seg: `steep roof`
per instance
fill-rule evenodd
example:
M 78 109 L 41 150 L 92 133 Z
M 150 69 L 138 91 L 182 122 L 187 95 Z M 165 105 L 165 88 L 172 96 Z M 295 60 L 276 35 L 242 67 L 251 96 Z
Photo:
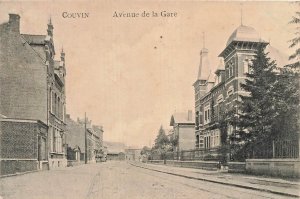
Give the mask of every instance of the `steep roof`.
M 278 67 L 282 68 L 283 67 L 287 65 L 292 63 L 293 62 L 289 60 L 289 56 L 286 54 L 280 51 L 274 47 L 270 45 L 267 45 L 266 49 L 264 50 L 269 53 L 268 55 L 272 60 L 276 60 L 277 66 Z
M 208 55 L 208 49 L 206 48 L 202 48 L 202 50 L 200 52 L 200 60 L 198 72 L 197 80 L 207 80 L 208 77 L 209 75 L 208 71 L 209 73 L 210 65 Z
M 215 81 L 215 75 L 211 70 L 207 81 L 207 82 L 212 83 L 216 82 Z
M 24 38 L 29 44 L 44 45 L 45 43 L 46 35 L 37 35 L 25 34 L 21 34 Z

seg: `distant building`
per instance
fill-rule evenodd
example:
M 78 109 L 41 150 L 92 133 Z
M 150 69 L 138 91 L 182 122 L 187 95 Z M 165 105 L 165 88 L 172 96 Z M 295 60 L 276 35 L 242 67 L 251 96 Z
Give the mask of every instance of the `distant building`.
M 67 113 L 65 122 L 66 122 L 66 134 L 67 154 L 67 159 L 70 160 L 75 160 L 79 162 L 81 161 L 84 162 L 85 152 L 85 130 L 84 125 L 81 124 L 71 119 L 69 113 L 68 115 Z
M 170 138 L 172 137 L 173 140 L 177 140 L 174 147 L 174 151 L 177 152 L 184 150 L 190 150 L 195 149 L 195 134 L 194 129 L 195 127 L 194 116 L 191 110 L 187 111 L 189 112 L 184 113 L 182 112 L 178 113 L 174 113 L 171 117 L 170 124 L 173 128 L 173 134 L 170 134 Z
M 141 149 L 133 149 L 127 148 L 129 149 L 125 149 L 125 160 L 132 161 L 140 161 L 142 160 Z
M 85 161 L 85 157 L 86 153 L 85 148 L 85 132 L 87 137 L 87 161 L 91 163 L 96 161 L 97 154 L 101 159 L 104 152 L 103 143 L 103 126 L 92 125 L 92 121 L 87 119 L 86 124 L 86 132 L 85 129 L 85 124 L 84 119 L 82 120 L 78 118 L 77 121 L 71 120 L 70 115 L 66 115 L 67 132 L 66 137 L 66 141 L 68 148 L 68 160 Z M 100 152 L 102 155 L 100 157 Z
M 47 148 L 48 153 L 47 158 L 50 168 L 63 167 L 67 165 L 66 156 L 66 152 L 64 143 L 65 135 L 65 105 L 66 101 L 65 90 L 65 78 L 66 74 L 65 61 L 65 53 L 61 50 L 59 62 L 54 59 L 56 52 L 54 47 L 53 34 L 53 26 L 51 20 L 48 22 L 47 34 L 42 35 L 20 34 L 20 16 L 16 14 L 9 14 L 9 21 L 0 25 L 0 83 L 1 87 L 0 92 L 0 113 L 9 118 L 14 118 L 34 120 L 38 120 L 47 125 Z
M 118 142 L 105 141 L 103 142 L 104 144 L 105 147 L 106 145 L 108 153 L 118 153 L 123 152 L 124 154 L 125 150 L 126 147 L 124 143 Z
M 111 152 L 113 153 L 108 153 L 107 156 L 107 160 L 116 160 L 121 161 L 125 160 L 125 154 L 123 152 L 117 153 Z

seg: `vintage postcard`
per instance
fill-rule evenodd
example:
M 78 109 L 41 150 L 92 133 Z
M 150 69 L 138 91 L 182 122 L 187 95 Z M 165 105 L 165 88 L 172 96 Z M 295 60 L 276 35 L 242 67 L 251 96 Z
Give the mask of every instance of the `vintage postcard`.
M 131 0 L 70 1 L 66 0 L 20 1 L 0 1 L 0 199 L 88 199 L 92 198 L 113 199 L 174 199 L 207 198 L 298 198 L 300 194 L 299 122 L 300 20 L 300 3 L 288 1 L 207 1 L 153 0 L 149 1 Z

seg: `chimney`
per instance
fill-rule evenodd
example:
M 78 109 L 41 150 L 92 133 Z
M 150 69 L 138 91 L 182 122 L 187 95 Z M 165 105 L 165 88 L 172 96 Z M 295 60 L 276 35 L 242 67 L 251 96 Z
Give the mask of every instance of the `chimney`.
M 20 16 L 17 14 L 9 14 L 9 25 L 12 32 L 20 33 Z
M 188 121 L 192 121 L 192 110 L 188 110 Z

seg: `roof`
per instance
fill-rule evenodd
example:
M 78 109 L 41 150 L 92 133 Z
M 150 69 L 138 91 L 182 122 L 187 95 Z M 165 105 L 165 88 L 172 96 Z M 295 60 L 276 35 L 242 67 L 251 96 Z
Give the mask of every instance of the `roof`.
M 207 68 L 210 68 L 209 58 L 208 57 L 208 49 L 204 48 L 202 48 L 202 50 L 200 52 L 200 61 L 198 73 L 197 79 L 200 80 L 207 80 L 207 79 L 209 75 Z
M 194 124 L 194 114 L 191 114 L 191 118 L 188 119 L 188 112 L 177 112 L 179 113 L 174 113 L 171 117 L 170 126 L 174 126 L 174 124 Z
M 212 71 L 210 71 L 210 74 L 209 74 L 207 82 L 212 83 L 216 82 L 215 81 L 215 75 L 216 74 L 212 73 Z
M 269 53 L 268 56 L 272 59 L 270 60 L 275 60 L 277 65 L 277 67 L 282 68 L 287 65 L 293 63 L 291 62 L 293 61 L 289 60 L 289 56 L 286 54 L 280 51 L 274 47 L 270 45 L 267 45 L 266 49 L 264 50 Z
M 260 37 L 260 36 L 257 31 L 253 28 L 248 26 L 241 25 L 232 33 L 227 42 L 227 45 L 225 46 L 231 45 L 229 44 L 233 41 L 242 41 L 255 42 L 259 42 L 263 41 Z
M 8 118 L 4 115 L 0 114 L 0 119 L 3 118 Z
M 46 35 L 34 35 L 26 34 L 22 34 L 22 35 L 26 41 L 30 44 L 34 44 L 41 45 L 45 44 Z

